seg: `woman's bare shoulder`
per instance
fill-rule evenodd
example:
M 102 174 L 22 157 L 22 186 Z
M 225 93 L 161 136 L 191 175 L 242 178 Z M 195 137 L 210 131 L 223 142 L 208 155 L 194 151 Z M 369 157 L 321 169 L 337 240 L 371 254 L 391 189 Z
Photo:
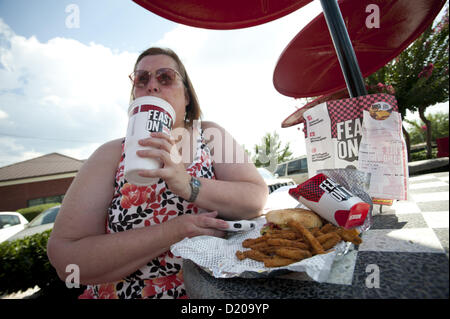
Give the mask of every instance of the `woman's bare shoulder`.
M 110 163 L 116 166 L 120 161 L 122 150 L 122 145 L 124 138 L 120 138 L 105 143 L 98 147 L 94 152 L 88 159 L 85 164 L 90 164 L 101 163 L 106 164 Z
M 230 135 L 230 133 L 223 127 L 217 123 L 212 121 L 203 121 L 202 120 L 201 125 L 202 130 L 208 134 L 208 132 L 212 134 L 217 134 L 217 133 L 221 134 L 222 138 L 225 138 L 226 135 Z
M 105 151 L 108 152 L 121 152 L 122 148 L 122 144 L 124 140 L 124 138 L 117 138 L 119 139 L 112 140 L 101 145 L 98 149 L 99 150 Z
M 201 126 L 203 130 L 211 128 L 216 128 L 222 130 L 224 130 L 224 128 L 220 126 L 220 125 L 215 122 L 211 121 L 202 121 L 201 124 Z

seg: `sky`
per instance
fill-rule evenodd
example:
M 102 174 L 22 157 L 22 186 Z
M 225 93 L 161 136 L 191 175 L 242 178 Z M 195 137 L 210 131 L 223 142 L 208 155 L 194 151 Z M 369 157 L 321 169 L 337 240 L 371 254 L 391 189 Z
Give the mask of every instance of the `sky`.
M 177 53 L 185 65 L 197 93 L 203 113 L 203 119 L 216 122 L 230 132 L 239 143 L 249 150 L 268 132 L 277 132 L 283 144 L 288 143 L 295 157 L 307 154 L 300 124 L 290 128 L 281 128 L 281 122 L 298 108 L 304 105 L 305 101 L 284 96 L 275 90 L 272 80 L 274 68 L 282 51 L 299 31 L 322 11 L 318 0 L 286 16 L 259 26 L 236 30 L 219 31 L 189 27 L 169 21 L 150 12 L 129 0 L 0 0 L 0 167 L 54 152 L 80 159 L 87 159 L 102 143 L 125 136 L 128 118 L 127 114 L 131 85 L 128 77 L 140 52 L 152 46 L 169 47 Z M 429 111 L 448 110 L 448 104 L 431 107 Z

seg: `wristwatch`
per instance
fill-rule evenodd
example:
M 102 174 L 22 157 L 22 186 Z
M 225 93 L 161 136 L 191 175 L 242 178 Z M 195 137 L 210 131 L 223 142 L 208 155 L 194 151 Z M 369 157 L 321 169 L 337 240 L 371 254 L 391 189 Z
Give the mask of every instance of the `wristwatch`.
M 191 195 L 189 199 L 188 198 L 188 202 L 193 202 L 195 201 L 197 197 L 201 186 L 201 182 L 196 178 L 192 176 L 190 182 L 191 191 Z

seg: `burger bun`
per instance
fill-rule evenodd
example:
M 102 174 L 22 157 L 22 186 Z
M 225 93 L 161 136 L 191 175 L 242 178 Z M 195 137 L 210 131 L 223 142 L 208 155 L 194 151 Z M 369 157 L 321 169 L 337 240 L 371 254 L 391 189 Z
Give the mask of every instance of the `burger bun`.
M 305 228 L 309 228 L 322 227 L 322 221 L 320 217 L 316 214 L 310 210 L 299 208 L 294 208 L 290 209 L 286 209 L 274 210 L 268 212 L 265 216 L 268 223 L 272 223 L 277 225 L 282 228 L 286 228 L 289 221 L 292 220 L 296 221 L 303 225 Z

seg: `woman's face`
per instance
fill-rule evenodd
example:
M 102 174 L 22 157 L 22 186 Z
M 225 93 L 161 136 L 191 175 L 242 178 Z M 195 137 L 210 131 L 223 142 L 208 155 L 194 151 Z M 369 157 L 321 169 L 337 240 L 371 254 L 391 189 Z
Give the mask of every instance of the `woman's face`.
M 170 56 L 164 55 L 149 55 L 141 59 L 136 67 L 136 70 L 145 70 L 151 72 L 151 78 L 147 85 L 142 88 L 136 87 L 133 88 L 134 97 L 137 98 L 144 96 L 153 96 L 161 98 L 171 104 L 175 111 L 176 115 L 176 119 L 173 128 L 182 127 L 184 126 L 184 119 L 186 107 L 189 103 L 189 102 L 183 81 L 180 76 L 176 76 L 176 80 L 169 86 L 165 86 L 159 83 L 154 74 L 159 68 L 170 68 L 179 72 L 176 62 Z

